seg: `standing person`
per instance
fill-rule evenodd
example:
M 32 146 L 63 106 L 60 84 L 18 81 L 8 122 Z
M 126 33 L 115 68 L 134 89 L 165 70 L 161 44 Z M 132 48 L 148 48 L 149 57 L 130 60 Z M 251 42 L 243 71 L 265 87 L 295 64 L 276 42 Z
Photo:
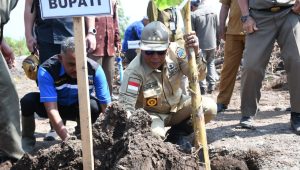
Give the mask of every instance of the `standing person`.
M 181 46 L 183 47 L 184 43 L 183 35 L 184 35 L 184 28 L 182 16 L 181 12 L 182 13 L 184 13 L 183 9 L 180 13 L 180 11 L 181 10 L 175 7 L 168 8 L 164 10 L 159 10 L 153 1 L 154 0 L 150 0 L 147 7 L 147 15 L 149 19 L 149 22 L 155 21 L 159 21 L 163 23 L 168 29 L 169 36 L 170 40 L 170 42 L 176 42 Z
M 171 126 L 166 140 L 178 144 L 181 137 L 189 135 L 193 132 L 190 116 L 192 112 L 191 109 L 191 97 L 183 94 L 181 86 L 181 79 L 183 75 L 190 76 L 189 71 L 188 64 L 184 49 L 174 42 L 170 43 L 169 39 L 168 30 L 165 25 L 158 21 L 155 21 L 148 24 L 143 31 L 141 41 L 141 54 L 136 57 L 129 65 L 124 72 L 124 79 L 121 85 L 119 102 L 123 105 L 125 109 L 129 114 L 136 109 L 141 108 L 145 109 L 150 115 L 152 119 L 151 129 L 154 134 L 165 137 L 165 126 Z M 194 32 L 185 36 L 185 46 L 194 48 L 200 77 L 201 78 L 205 78 L 205 69 L 206 65 L 202 61 L 202 59 L 198 44 L 198 40 Z M 215 102 L 211 99 L 203 97 L 202 104 L 206 123 L 213 119 L 215 116 L 217 107 Z M 178 50 L 183 51 L 183 53 L 177 54 Z
M 215 54 L 217 46 L 218 37 L 217 32 L 218 34 L 218 19 L 217 15 L 212 9 L 210 6 L 206 5 L 204 0 L 202 0 L 201 4 L 200 5 L 200 0 L 193 0 L 191 3 L 191 10 L 193 11 L 191 15 L 191 20 L 193 29 L 196 33 L 199 40 L 199 46 L 203 53 L 204 57 L 207 62 L 207 78 L 200 82 L 200 84 L 201 94 L 210 93 L 215 90 L 215 85 L 218 78 L 218 77 L 215 66 Z M 208 87 L 207 85 L 208 82 Z
M 141 39 L 141 35 L 144 27 L 149 23 L 149 20 L 147 16 L 145 16 L 141 21 L 137 21 L 131 24 L 127 27 L 125 31 L 124 38 L 122 46 L 122 54 L 123 52 L 128 63 L 129 63 L 136 57 L 137 53 L 136 54 L 136 49 L 129 49 L 128 45 L 128 41 L 132 41 L 139 40 Z
M 17 0 L 1 0 L 0 13 L 0 97 L 0 128 L 0 164 L 7 160 L 15 161 L 19 159 L 23 156 L 24 152 L 21 145 L 20 126 L 19 101 L 17 92 L 12 79 L 9 72 L 8 67 L 5 60 L 10 61 L 8 64 L 12 64 L 14 61 L 14 55 L 11 49 L 3 40 L 3 26 L 8 22 L 9 18 L 10 11 L 17 5 Z
M 46 19 L 42 19 L 41 16 L 40 5 L 38 0 L 26 0 L 25 5 L 24 13 L 25 35 L 28 50 L 33 53 L 36 46 L 39 51 L 40 63 L 41 64 L 48 59 L 54 55 L 60 53 L 61 45 L 63 41 L 66 37 L 73 37 L 73 21 L 71 17 L 65 18 Z
M 300 134 L 300 107 L 299 103 L 300 99 L 300 76 L 299 78 L 300 69 L 300 0 L 273 1 L 269 0 L 261 0 L 257 1 L 253 0 L 238 0 L 242 15 L 241 19 L 243 24 L 243 29 L 247 32 L 244 55 L 243 69 L 241 83 L 241 109 L 242 117 L 240 121 L 240 125 L 245 128 L 252 128 L 254 124 L 253 118 L 257 112 L 257 106 L 261 95 L 260 90 L 265 73 L 265 68 L 269 61 L 275 40 L 276 40 L 281 49 L 281 53 L 287 74 L 290 95 L 291 113 L 291 126 L 295 133 Z
M 219 89 L 219 93 L 217 99 L 218 112 L 224 111 L 228 107 L 233 91 L 240 63 L 242 58 L 243 52 L 245 45 L 245 35 L 243 31 L 241 20 L 240 21 L 241 13 L 237 0 L 219 0 L 222 4 L 220 12 L 220 39 L 223 39 L 225 42 L 224 57 L 224 61 L 220 77 Z M 229 13 L 229 18 L 228 25 L 226 28 L 226 21 Z
M 89 57 L 98 63 L 102 66 L 106 76 L 109 87 L 110 93 L 112 96 L 113 86 L 113 82 L 115 67 L 114 65 L 116 52 L 119 53 L 121 49 L 121 40 L 119 30 L 117 10 L 117 2 L 114 0 L 112 1 L 113 7 L 113 15 L 111 16 L 98 16 L 94 17 L 94 21 L 91 20 L 90 22 L 94 22 L 95 28 L 89 28 L 87 34 L 94 34 L 96 37 L 96 48 L 94 51 L 90 52 Z M 90 37 L 87 37 L 88 41 L 89 41 Z M 116 46 L 116 51 L 115 49 Z
M 147 15 L 149 18 L 149 22 L 155 21 L 159 21 L 163 23 L 168 29 L 169 37 L 170 42 L 174 42 L 178 43 L 181 48 L 184 49 L 184 44 L 185 44 L 183 36 L 184 34 L 184 27 L 183 20 L 182 16 L 184 16 L 186 11 L 183 10 L 185 9 L 180 9 L 180 7 L 174 7 L 168 8 L 164 10 L 159 10 L 156 5 L 155 6 L 154 0 L 150 0 L 147 7 Z M 186 76 L 183 76 L 181 82 L 181 86 L 183 90 L 183 92 L 186 96 L 188 93 L 188 88 L 187 90 L 188 84 L 188 80 Z M 178 53 L 182 53 L 182 51 L 178 51 Z
M 61 53 L 54 56 L 47 60 L 39 67 L 38 74 L 38 80 L 40 92 L 32 92 L 25 95 L 21 100 L 22 122 L 22 142 L 24 150 L 28 151 L 32 150 L 35 144 L 35 138 L 34 134 L 35 128 L 35 124 L 34 113 L 38 114 L 40 117 L 49 118 L 56 132 L 62 140 L 66 140 L 70 135 L 62 120 L 68 120 L 77 121 L 77 128 L 79 128 L 79 114 L 78 91 L 76 66 L 75 45 L 73 37 L 68 37 L 61 46 L 62 46 Z M 87 59 L 87 64 L 89 84 L 91 116 L 92 123 L 95 122 L 101 112 L 105 110 L 107 105 L 111 102 L 108 86 L 104 73 L 100 65 L 91 59 Z M 95 96 L 91 95 L 94 90 L 95 92 Z
M 43 19 L 41 17 L 40 4 L 39 0 L 25 0 L 24 18 L 25 30 L 25 35 L 27 47 L 30 52 L 35 52 L 35 49 L 37 49 L 39 53 L 39 60 L 41 64 L 48 59 L 53 56 L 59 53 L 61 49 L 61 45 L 63 41 L 66 37 L 73 37 L 73 21 L 71 17 L 65 18 Z M 55 140 L 57 135 L 51 126 L 50 132 L 45 135 L 44 140 Z

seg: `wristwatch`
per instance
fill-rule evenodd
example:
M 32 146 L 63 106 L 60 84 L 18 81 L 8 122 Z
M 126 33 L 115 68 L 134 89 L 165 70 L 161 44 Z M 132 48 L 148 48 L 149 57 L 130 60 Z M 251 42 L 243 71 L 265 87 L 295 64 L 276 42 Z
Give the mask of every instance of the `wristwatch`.
M 242 23 L 245 23 L 247 20 L 249 16 L 250 15 L 244 15 L 246 16 L 241 16 L 241 18 L 240 18 Z
M 88 29 L 88 34 L 96 35 L 97 31 L 95 28 L 92 28 Z

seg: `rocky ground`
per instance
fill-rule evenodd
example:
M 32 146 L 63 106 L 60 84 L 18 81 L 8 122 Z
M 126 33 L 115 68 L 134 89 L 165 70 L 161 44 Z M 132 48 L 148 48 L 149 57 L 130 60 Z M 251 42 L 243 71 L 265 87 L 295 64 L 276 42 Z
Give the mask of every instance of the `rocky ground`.
M 240 80 L 238 78 L 232 99 L 228 110 L 222 113 L 218 114 L 215 120 L 207 124 L 207 137 L 209 148 L 212 169 L 300 169 L 300 151 L 299 146 L 300 136 L 294 134 L 290 128 L 290 116 L 289 112 L 284 110 L 289 106 L 289 94 L 287 90 L 285 74 L 284 71 L 272 71 L 267 74 L 263 83 L 262 94 L 259 106 L 260 110 L 255 119 L 255 129 L 249 130 L 241 129 L 238 125 L 240 117 Z M 176 146 L 169 143 L 165 143 L 153 136 L 149 132 L 148 122 L 149 118 L 145 116 L 144 112 L 138 111 L 133 118 L 128 120 L 124 118 L 122 109 L 115 103 L 108 111 L 112 116 L 102 116 L 93 127 L 95 164 L 98 169 L 199 169 L 203 163 L 196 161 L 194 155 L 184 153 L 178 150 Z M 44 119 L 36 119 L 37 128 L 36 133 L 38 140 L 36 148 L 32 155 L 27 155 L 20 161 L 14 165 L 14 169 L 82 169 L 82 161 L 80 149 L 81 148 L 79 140 L 65 142 L 58 141 L 52 142 L 45 142 L 41 139 L 49 129 L 48 121 Z M 28 92 L 37 90 L 35 83 L 25 77 L 20 65 L 21 58 L 17 58 L 17 64 L 12 73 L 20 98 Z M 76 123 L 72 122 L 66 122 L 71 132 Z M 13 165 L 5 164 L 1 164 L 0 169 L 8 169 Z M 217 99 L 218 90 L 207 96 Z M 107 129 L 107 122 L 113 123 L 107 130 L 99 130 L 102 129 Z M 117 90 L 115 95 L 117 98 Z

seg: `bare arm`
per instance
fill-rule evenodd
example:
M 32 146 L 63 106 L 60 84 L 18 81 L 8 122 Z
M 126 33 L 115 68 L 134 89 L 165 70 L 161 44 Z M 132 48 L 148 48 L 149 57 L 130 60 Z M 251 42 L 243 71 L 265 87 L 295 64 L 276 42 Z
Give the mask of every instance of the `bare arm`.
M 87 33 L 86 38 L 87 50 L 89 53 L 93 52 L 96 48 L 96 36 L 88 32 Z M 85 22 L 86 28 L 87 30 L 92 29 L 96 28 L 95 27 L 95 17 L 93 16 L 87 16 L 89 17 L 85 17 Z
M 220 22 L 219 20 L 220 24 L 219 29 L 220 30 L 219 32 L 220 34 L 218 35 L 220 35 L 219 39 L 227 40 L 226 39 L 225 35 L 226 31 L 226 22 L 228 15 L 230 6 L 226 4 L 222 4 L 220 11 L 219 18 Z
M 69 135 L 67 130 L 62 120 L 58 110 L 57 103 L 55 102 L 45 102 L 44 105 L 51 123 L 57 133 L 62 140 L 66 140 L 70 135 Z
M 33 35 L 33 27 L 36 15 L 36 10 L 40 10 L 34 7 L 33 13 L 31 10 L 33 2 L 33 0 L 27 0 L 25 1 L 24 18 L 25 35 L 27 47 L 30 52 L 33 52 L 37 42 L 36 41 L 35 37 Z
M 238 3 L 243 17 L 244 16 L 249 15 L 249 5 L 248 0 L 238 0 Z

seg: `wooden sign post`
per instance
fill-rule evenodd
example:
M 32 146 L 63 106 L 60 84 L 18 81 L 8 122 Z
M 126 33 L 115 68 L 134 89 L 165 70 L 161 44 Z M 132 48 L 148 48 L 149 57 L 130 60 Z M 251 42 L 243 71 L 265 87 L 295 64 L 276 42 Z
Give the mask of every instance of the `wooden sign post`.
M 84 25 L 84 21 L 83 17 L 74 17 L 73 19 L 75 39 L 75 44 L 76 64 L 77 76 L 79 101 L 80 119 L 81 137 L 82 143 L 83 165 L 83 170 L 93 170 L 94 168 L 93 150 L 92 135 L 91 131 L 92 131 L 91 123 L 90 108 L 89 86 L 88 83 L 88 70 L 87 65 L 85 36 Z
M 78 87 L 80 119 L 81 135 L 82 144 L 83 166 L 83 170 L 93 170 L 94 168 L 93 148 L 92 137 L 91 115 L 90 112 L 90 98 L 88 80 L 87 55 L 86 51 L 84 19 L 82 16 L 93 15 L 112 15 L 112 6 L 110 0 L 74 0 L 70 1 L 58 0 L 51 0 L 47 1 L 43 0 L 40 0 L 41 14 L 43 19 L 59 18 L 64 17 L 73 17 L 73 24 L 75 43 L 76 68 L 77 72 L 77 81 Z

